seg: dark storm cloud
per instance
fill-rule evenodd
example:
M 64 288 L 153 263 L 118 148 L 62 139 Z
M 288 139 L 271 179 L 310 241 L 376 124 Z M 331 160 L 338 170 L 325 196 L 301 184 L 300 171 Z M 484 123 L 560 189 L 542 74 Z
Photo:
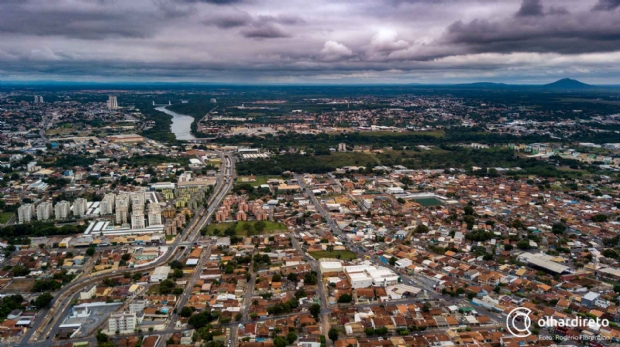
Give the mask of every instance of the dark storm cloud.
M 218 15 L 208 19 L 204 20 L 204 24 L 211 24 L 223 29 L 239 27 L 245 26 L 250 24 L 253 22 L 253 18 L 246 12 L 238 10 L 234 10 L 236 11 L 222 13 Z
M 7 33 L 25 35 L 48 36 L 53 35 L 84 39 L 99 39 L 119 37 L 136 37 L 143 38 L 151 36 L 155 33 L 156 26 L 152 25 L 152 21 L 158 19 L 149 14 L 141 13 L 135 14 L 103 8 L 98 6 L 86 8 L 62 6 L 40 7 L 34 5 L 30 6 L 23 6 L 28 3 L 19 3 L 21 4 L 9 5 L 5 4 L 0 7 L 0 33 Z
M 448 26 L 443 36 L 438 43 L 453 47 L 453 54 L 472 53 L 500 53 L 527 52 L 573 54 L 617 51 L 620 46 L 620 18 L 609 13 L 597 12 L 587 12 L 567 16 L 567 11 L 554 9 L 543 16 L 516 16 L 512 19 L 501 20 L 476 19 L 469 22 L 457 21 Z
M 75 77 L 120 80 L 128 78 L 198 80 L 241 80 L 319 78 L 377 78 L 390 75 L 400 79 L 422 76 L 444 79 L 447 75 L 521 76 L 527 71 L 533 73 L 570 72 L 574 76 L 594 71 L 609 78 L 620 75 L 616 62 L 620 59 L 620 19 L 618 15 L 619 0 L 390 0 L 383 2 L 372 0 L 343 1 L 323 0 L 210 0 L 32 0 L 0 0 L 0 80 L 22 77 L 58 79 Z
M 544 15 L 543 11 L 543 7 L 540 0 L 523 0 L 523 1 L 519 10 L 515 15 L 518 17 L 535 16 L 542 16 Z
M 240 3 L 244 1 L 245 0 L 178 0 L 176 1 L 187 3 L 202 3 L 220 5 L 226 5 Z
M 617 9 L 620 5 L 620 0 L 598 0 L 598 2 L 593 8 L 593 10 L 598 11 L 611 11 Z
M 282 26 L 277 23 L 273 22 L 259 22 L 251 25 L 251 27 L 241 30 L 240 32 L 244 37 L 251 38 L 265 39 L 282 38 L 291 37 L 291 34 L 286 31 Z

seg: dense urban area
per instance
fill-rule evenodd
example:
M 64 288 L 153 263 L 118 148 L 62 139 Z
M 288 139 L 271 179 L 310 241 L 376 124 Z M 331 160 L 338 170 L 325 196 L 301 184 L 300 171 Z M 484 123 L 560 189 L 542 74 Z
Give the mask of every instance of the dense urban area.
M 544 86 L 514 87 L 489 84 L 442 86 L 290 86 L 286 87 L 149 85 L 0 86 L 0 344 L 8 346 L 124 347 L 191 346 L 222 347 L 510 347 L 562 345 L 609 347 L 620 342 L 620 88 L 598 89 L 570 79 Z M 516 335 L 507 328 L 507 318 L 515 308 L 528 309 L 529 334 Z M 549 327 L 536 323 L 547 318 L 593 319 L 606 323 Z

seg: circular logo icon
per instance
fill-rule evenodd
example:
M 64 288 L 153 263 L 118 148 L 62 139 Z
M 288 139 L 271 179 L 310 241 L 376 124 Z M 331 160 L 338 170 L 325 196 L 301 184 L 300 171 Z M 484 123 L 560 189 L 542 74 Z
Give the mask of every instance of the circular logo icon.
M 532 312 L 529 308 L 518 307 L 510 311 L 506 319 L 506 325 L 507 329 L 513 336 L 518 337 L 526 337 L 531 335 L 530 326 L 531 328 L 531 320 L 529 316 Z

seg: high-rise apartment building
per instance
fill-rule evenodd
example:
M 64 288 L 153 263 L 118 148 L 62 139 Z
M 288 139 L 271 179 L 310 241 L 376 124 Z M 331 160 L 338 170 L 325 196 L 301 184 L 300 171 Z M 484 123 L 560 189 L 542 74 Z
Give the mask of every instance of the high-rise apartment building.
M 37 219 L 40 220 L 48 220 L 52 218 L 53 217 L 53 213 L 54 211 L 52 203 L 48 201 L 47 201 L 38 205 L 36 208 Z
M 134 229 L 141 229 L 145 228 L 145 222 L 144 213 L 142 212 L 133 212 L 131 218 L 131 228 Z
M 64 200 L 59 202 L 55 205 L 54 210 L 55 216 L 57 220 L 61 220 L 66 219 L 69 217 L 70 211 L 70 203 L 67 201 L 65 201 Z
M 83 198 L 77 198 L 74 203 L 73 206 L 73 212 L 74 216 L 81 217 L 85 215 L 86 215 L 88 206 L 87 200 Z
M 117 97 L 115 96 L 109 96 L 109 99 L 107 103 L 108 109 L 113 110 L 118 109 Z
M 24 204 L 18 208 L 18 221 L 20 224 L 27 223 L 31 222 L 36 212 L 35 213 L 35 208 L 33 204 Z
M 163 225 L 162 221 L 161 208 L 159 204 L 155 203 L 150 203 L 148 206 L 148 222 L 149 226 L 156 225 Z
M 137 323 L 137 319 L 136 312 L 125 312 L 121 312 L 110 314 L 108 331 L 113 332 L 119 331 L 121 332 L 125 331 L 129 331 L 133 332 L 136 327 Z

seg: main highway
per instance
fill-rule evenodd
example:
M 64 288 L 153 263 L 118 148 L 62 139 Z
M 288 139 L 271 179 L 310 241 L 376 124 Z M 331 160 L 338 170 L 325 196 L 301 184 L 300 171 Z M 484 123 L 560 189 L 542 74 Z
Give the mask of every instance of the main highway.
M 113 276 L 115 272 L 106 271 L 85 276 L 65 286 L 56 293 L 52 307 L 41 311 L 36 318 L 32 328 L 25 333 L 21 340 L 21 344 L 38 347 L 44 347 L 51 346 L 52 341 L 64 319 L 70 312 L 74 296 L 87 287 L 100 282 L 105 278 Z M 234 184 L 234 160 L 229 152 L 222 152 L 223 161 L 214 191 L 208 203 L 207 209 L 201 208 L 191 221 L 185 231 L 175 239 L 173 243 L 169 245 L 166 254 L 155 261 L 146 266 L 130 269 L 122 272 L 140 273 L 152 270 L 175 259 L 179 259 L 183 256 L 183 252 L 179 252 L 179 244 L 188 242 L 192 245 L 200 236 L 200 231 L 206 226 L 217 209 Z

